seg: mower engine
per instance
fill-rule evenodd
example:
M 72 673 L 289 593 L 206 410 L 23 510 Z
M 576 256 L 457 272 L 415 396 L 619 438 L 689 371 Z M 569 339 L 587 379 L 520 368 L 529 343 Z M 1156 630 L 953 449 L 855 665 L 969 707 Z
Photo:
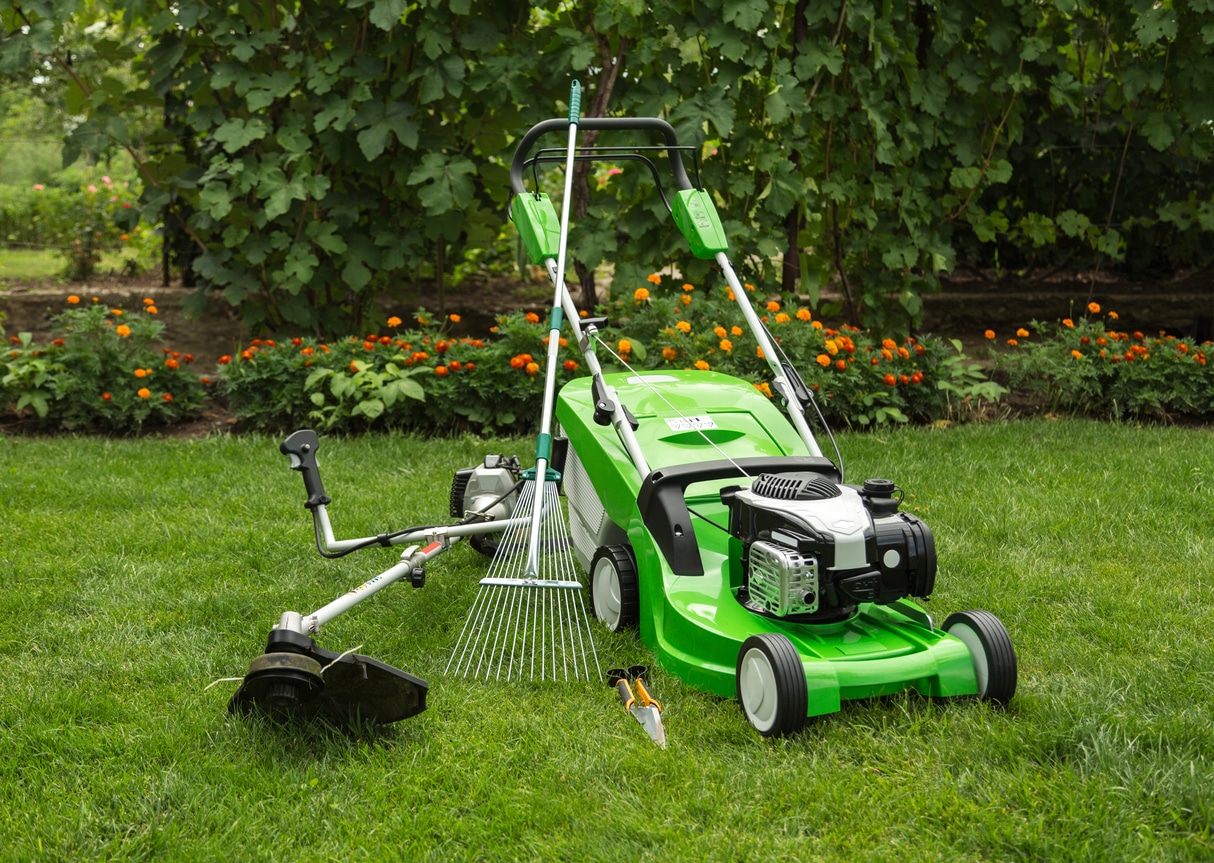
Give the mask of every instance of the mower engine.
M 498 521 L 510 516 L 517 500 L 521 471 L 518 456 L 487 455 L 482 465 L 457 470 L 454 475 L 450 492 L 450 515 L 455 518 L 462 519 L 474 514 L 487 521 Z M 478 551 L 491 556 L 497 548 L 499 539 L 497 535 L 479 534 L 469 537 L 469 543 Z
M 827 622 L 847 617 L 860 602 L 887 604 L 909 596 L 926 598 L 932 591 L 936 569 L 936 555 L 931 530 L 915 516 L 900 511 L 893 481 L 871 478 L 860 488 L 835 483 L 827 477 L 812 473 L 762 474 L 748 489 L 723 489 L 721 498 L 730 508 L 730 533 L 743 542 L 742 568 L 745 587 L 738 596 L 747 608 L 760 614 L 806 621 Z

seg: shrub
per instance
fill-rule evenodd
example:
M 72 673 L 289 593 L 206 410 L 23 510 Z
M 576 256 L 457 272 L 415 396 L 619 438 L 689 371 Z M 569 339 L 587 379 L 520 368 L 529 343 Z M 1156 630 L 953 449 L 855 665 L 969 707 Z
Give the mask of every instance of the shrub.
M 1086 315 L 1062 320 L 1051 326 L 1033 320 L 1030 330 L 1020 329 L 1008 352 L 996 355 L 996 368 L 1005 376 L 1012 388 L 1022 390 L 1040 399 L 1049 410 L 1118 418 L 1169 419 L 1172 415 L 1203 416 L 1214 412 L 1214 371 L 1207 367 L 1214 345 L 1161 333 L 1157 336 L 1118 331 L 1116 312 L 1101 313 L 1099 305 L 1092 302 Z
M 204 399 L 203 381 L 187 368 L 194 358 L 159 346 L 163 325 L 155 318 L 156 310 L 151 300 L 144 300 L 145 309 L 130 313 L 96 303 L 82 304 L 77 296 L 67 298 L 72 307 L 54 319 L 56 338 L 48 345 L 36 345 L 28 332 L 10 338 L 10 349 L 0 363 L 0 383 L 9 411 L 49 427 L 122 431 L 138 430 L 146 424 L 165 425 L 196 415 Z

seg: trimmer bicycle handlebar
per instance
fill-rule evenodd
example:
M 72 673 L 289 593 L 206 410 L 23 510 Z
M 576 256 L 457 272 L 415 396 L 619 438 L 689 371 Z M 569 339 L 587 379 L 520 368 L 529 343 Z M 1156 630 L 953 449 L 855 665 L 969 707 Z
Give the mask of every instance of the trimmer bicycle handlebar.
M 661 132 L 668 147 L 678 147 L 679 143 L 674 128 L 662 118 L 583 118 L 577 124 L 581 131 L 654 131 Z M 568 130 L 569 120 L 562 118 L 553 118 L 539 123 L 532 127 L 518 143 L 510 167 L 510 180 L 512 195 L 524 194 L 526 190 L 523 181 L 525 162 L 535 141 L 547 133 Z M 694 189 L 677 150 L 667 150 L 675 180 L 680 191 Z

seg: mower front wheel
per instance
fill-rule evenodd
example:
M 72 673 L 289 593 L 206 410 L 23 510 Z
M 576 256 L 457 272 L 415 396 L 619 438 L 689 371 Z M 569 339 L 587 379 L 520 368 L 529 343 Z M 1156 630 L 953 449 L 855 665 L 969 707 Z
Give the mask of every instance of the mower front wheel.
M 636 628 L 638 624 L 639 594 L 636 567 L 631 549 L 625 545 L 607 545 L 599 548 L 592 559 L 590 567 L 590 596 L 593 613 L 613 633 L 629 628 Z
M 944 631 L 960 639 L 969 649 L 974 666 L 979 698 L 1002 705 L 1010 701 L 1015 692 L 1017 680 L 1017 665 L 1015 653 L 1009 634 L 997 617 L 983 609 L 953 613 L 943 622 Z
M 748 721 L 764 737 L 780 737 L 797 733 L 807 720 L 808 700 L 806 679 L 798 653 L 789 638 L 775 633 L 765 633 L 749 637 L 743 644 L 738 655 L 736 674 L 738 700 Z

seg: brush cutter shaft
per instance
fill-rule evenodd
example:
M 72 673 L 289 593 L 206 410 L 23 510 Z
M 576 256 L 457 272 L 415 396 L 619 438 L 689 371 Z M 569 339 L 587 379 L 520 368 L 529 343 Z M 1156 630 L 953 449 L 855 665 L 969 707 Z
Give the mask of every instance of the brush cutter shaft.
M 405 551 L 399 563 L 302 619 L 303 626 L 314 634 L 323 625 L 384 588 L 411 574 L 417 569 L 423 567 L 427 561 L 445 550 L 448 546 L 435 540 L 425 547 L 415 551 L 416 546 Z
M 386 539 L 387 545 L 400 545 L 427 540 L 440 533 L 452 539 L 502 532 L 529 525 L 529 518 L 512 518 L 466 524 L 459 524 L 434 528 L 424 528 Z M 319 520 L 326 550 L 332 552 L 342 551 L 357 546 L 364 546 L 377 538 L 373 537 L 340 540 L 336 539 L 324 505 L 320 505 L 315 509 Z M 550 507 L 540 516 L 545 519 L 549 514 Z
M 724 252 L 720 252 L 714 257 L 721 268 L 752 333 L 755 337 L 771 370 L 780 393 L 788 401 L 788 414 L 799 435 L 813 456 L 823 455 L 804 417 L 804 408 L 795 394 L 795 390 L 778 360 L 778 354 L 747 296 L 747 292 L 741 283 Z

